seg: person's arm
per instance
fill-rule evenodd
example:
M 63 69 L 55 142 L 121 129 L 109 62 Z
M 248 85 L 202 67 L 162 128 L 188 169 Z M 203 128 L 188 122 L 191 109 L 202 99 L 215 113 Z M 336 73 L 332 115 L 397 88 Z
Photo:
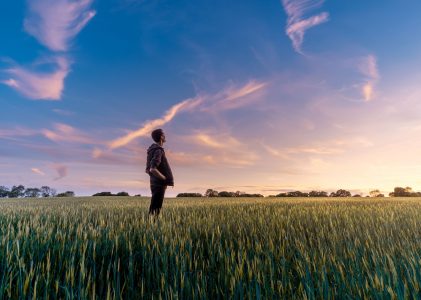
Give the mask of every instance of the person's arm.
M 162 180 L 166 180 L 166 177 L 156 168 L 160 165 L 162 157 L 162 151 L 158 149 L 157 151 L 156 149 L 151 160 L 151 166 L 149 170 L 150 173 L 156 177 Z
M 166 180 L 166 178 L 158 169 L 154 168 L 150 168 L 150 173 L 159 178 L 162 180 Z

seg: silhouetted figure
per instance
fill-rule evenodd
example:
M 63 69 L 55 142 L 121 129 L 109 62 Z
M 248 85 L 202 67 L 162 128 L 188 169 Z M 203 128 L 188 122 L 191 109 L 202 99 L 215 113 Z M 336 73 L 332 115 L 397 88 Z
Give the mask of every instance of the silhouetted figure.
M 162 129 L 157 129 L 152 132 L 151 136 L 155 143 L 150 146 L 147 151 L 147 160 L 146 171 L 150 176 L 150 185 L 152 194 L 150 207 L 149 210 L 149 215 L 158 216 L 162 207 L 164 197 L 167 186 L 174 186 L 174 182 L 172 172 L 164 151 L 163 144 L 166 142 L 165 135 Z

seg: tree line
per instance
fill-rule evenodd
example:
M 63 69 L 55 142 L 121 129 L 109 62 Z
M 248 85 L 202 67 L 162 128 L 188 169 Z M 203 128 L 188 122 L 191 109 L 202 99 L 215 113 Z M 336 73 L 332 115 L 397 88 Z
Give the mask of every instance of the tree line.
M 352 195 L 350 191 L 344 189 L 340 189 L 335 192 L 329 193 L 325 191 L 318 191 L 314 190 L 309 192 L 296 191 L 284 192 L 274 195 L 270 195 L 269 197 L 363 197 L 359 194 Z M 211 189 L 207 189 L 204 194 L 198 193 L 179 193 L 176 197 L 265 197 L 260 194 L 249 194 L 242 192 L 238 191 L 234 192 L 223 191 L 219 192 L 215 190 Z M 389 197 L 421 197 L 421 192 L 414 192 L 411 187 L 395 187 L 393 192 L 389 192 Z M 386 196 L 377 189 L 370 191 L 366 197 L 384 197 Z
M 21 185 L 15 185 L 9 188 L 5 186 L 0 186 L 0 198 L 27 198 L 50 197 L 74 197 L 75 193 L 72 191 L 67 191 L 62 193 L 58 193 L 55 189 L 48 186 L 43 186 L 40 188 L 34 187 L 30 187 L 26 188 L 25 186 Z
M 259 194 L 249 194 L 244 192 L 238 191 L 234 192 L 224 191 L 219 192 L 215 190 L 211 189 L 207 189 L 207 190 L 203 195 L 200 193 L 180 193 L 176 196 L 179 197 L 264 197 L 263 195 Z

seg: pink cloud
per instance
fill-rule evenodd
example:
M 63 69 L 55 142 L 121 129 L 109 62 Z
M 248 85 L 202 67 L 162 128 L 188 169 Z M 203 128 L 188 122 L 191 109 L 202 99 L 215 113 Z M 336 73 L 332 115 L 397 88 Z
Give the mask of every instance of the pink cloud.
M 89 10 L 94 0 L 78 0 L 74 1 L 68 0 L 28 0 L 29 11 L 24 23 L 24 28 L 27 33 L 35 37 L 43 45 L 54 51 L 64 51 L 68 50 L 71 41 L 96 14 L 95 10 Z
M 18 128 L 14 129 L 0 129 L 0 138 L 13 138 L 23 136 L 32 136 L 38 134 L 38 131 L 36 130 L 25 128 Z
M 362 84 L 361 91 L 365 101 L 370 101 L 374 99 L 375 95 L 375 87 L 380 77 L 377 64 L 377 57 L 371 54 L 361 59 L 359 66 L 360 71 L 366 78 L 365 84 Z
M 286 32 L 293 44 L 294 49 L 299 53 L 302 54 L 302 44 L 304 40 L 304 36 L 306 31 L 310 28 L 326 22 L 329 20 L 329 15 L 327 12 L 323 12 L 317 15 L 304 19 L 304 15 L 308 12 L 314 9 L 318 8 L 323 4 L 324 0 L 282 0 L 283 7 L 286 12 L 288 17 L 287 22 Z
M 186 135 L 182 138 L 187 142 L 198 146 L 201 148 L 199 157 L 202 164 L 209 165 L 223 165 L 233 167 L 241 167 L 254 165 L 259 158 L 251 149 L 228 133 L 213 132 L 205 131 L 197 131 L 192 135 Z M 192 154 L 193 158 L 196 155 Z
M 156 128 L 164 125 L 171 121 L 175 116 L 184 111 L 200 111 L 205 112 L 223 110 L 238 108 L 242 106 L 251 104 L 255 99 L 247 98 L 266 87 L 269 84 L 264 82 L 259 82 L 252 80 L 244 85 L 236 87 L 231 86 L 214 95 L 200 95 L 183 101 L 174 105 L 160 118 L 144 122 L 143 127 L 130 131 L 125 135 L 109 143 L 109 149 L 116 149 L 127 145 L 132 141 L 137 138 L 149 135 L 152 130 Z M 98 156 L 98 150 L 93 152 L 93 157 Z
M 54 130 L 45 129 L 41 130 L 41 134 L 45 137 L 53 141 L 58 142 L 68 142 L 84 144 L 96 144 L 101 143 L 93 139 L 71 126 L 66 124 L 60 123 L 55 123 L 54 126 Z
M 247 83 L 243 85 L 231 85 L 219 92 L 213 95 L 208 95 L 205 97 L 206 99 L 201 106 L 200 110 L 210 112 L 222 111 L 227 110 L 237 109 L 251 104 L 262 99 L 262 98 L 258 96 L 262 94 L 258 93 L 264 91 L 269 84 L 268 82 L 263 82 L 252 80 Z
M 109 148 L 113 149 L 122 147 L 128 144 L 136 138 L 148 135 L 152 130 L 156 128 L 164 125 L 169 122 L 180 112 L 185 111 L 191 110 L 198 106 L 204 100 L 198 96 L 197 98 L 188 99 L 174 105 L 160 118 L 148 121 L 143 124 L 143 126 L 136 130 L 132 131 L 121 137 L 109 143 Z
M 42 175 L 44 175 L 46 174 L 37 168 L 31 168 L 31 171 L 36 174 L 44 176 Z
M 18 66 L 5 70 L 5 72 L 11 77 L 8 79 L 1 82 L 16 90 L 27 98 L 38 100 L 58 100 L 61 98 L 64 87 L 64 80 L 70 71 L 70 64 L 66 58 L 62 57 L 57 57 L 49 61 L 42 63 L 42 65 L 51 65 L 55 69 L 51 72 L 38 72 L 24 67 Z
M 57 173 L 57 177 L 54 178 L 55 181 L 59 180 L 67 176 L 68 172 L 68 170 L 67 166 L 60 164 L 55 164 L 51 166 Z

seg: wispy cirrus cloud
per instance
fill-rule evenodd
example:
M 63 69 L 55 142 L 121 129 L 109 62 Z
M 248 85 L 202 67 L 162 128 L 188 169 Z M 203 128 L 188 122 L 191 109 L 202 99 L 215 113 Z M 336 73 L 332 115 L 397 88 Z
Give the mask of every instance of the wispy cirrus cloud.
M 231 85 L 227 87 L 220 92 L 213 95 L 207 95 L 207 101 L 202 104 L 201 111 L 221 111 L 226 110 L 237 109 L 241 107 L 249 105 L 261 99 L 261 98 L 253 96 L 257 96 L 259 91 L 263 91 L 269 84 L 268 82 L 263 82 L 255 80 L 251 80 L 243 85 Z
M 67 124 L 61 123 L 54 123 L 52 128 L 46 129 L 33 129 L 20 127 L 13 129 L 4 129 L 0 130 L 0 138 L 9 139 L 15 139 L 20 137 L 43 136 L 51 141 L 56 142 L 72 143 L 76 144 L 95 145 L 99 145 L 104 143 L 99 140 L 91 137 L 78 129 L 71 126 Z
M 227 134 L 212 135 L 208 133 L 204 132 L 199 132 L 187 138 L 196 144 L 207 147 L 217 149 L 234 149 L 239 148 L 242 144 L 238 140 L 231 136 Z
M 326 22 L 329 20 L 329 15 L 326 11 L 313 16 L 306 18 L 305 19 L 305 15 L 309 12 L 313 10 L 321 7 L 325 0 L 282 0 L 282 4 L 287 14 L 287 20 L 286 33 L 291 40 L 294 48 L 298 53 L 303 54 L 302 50 L 302 46 L 304 39 L 305 32 L 310 28 Z
M 328 156 L 332 155 L 341 154 L 348 152 L 352 149 L 357 148 L 368 148 L 374 146 L 374 143 L 368 139 L 364 137 L 358 136 L 353 137 L 349 137 L 346 139 L 338 138 L 322 142 L 315 143 L 307 145 L 303 145 L 292 147 L 285 147 L 275 148 L 262 142 L 261 145 L 267 152 L 273 156 L 278 157 L 284 159 L 290 159 L 294 155 L 313 155 Z
M 31 168 L 31 171 L 36 174 L 44 176 L 46 174 L 40 170 L 41 169 L 35 168 Z
M 215 94 L 214 95 L 204 94 L 182 101 L 174 105 L 160 118 L 147 121 L 139 128 L 129 132 L 123 136 L 109 143 L 109 149 L 115 149 L 125 146 L 135 139 L 141 137 L 149 135 L 152 130 L 156 128 L 164 125 L 171 121 L 178 113 L 185 111 L 200 111 L 205 112 L 231 109 L 238 108 L 242 106 L 250 104 L 250 99 L 243 101 L 247 97 L 261 90 L 269 84 L 269 83 L 252 80 L 244 85 L 238 86 L 230 86 Z M 93 156 L 98 156 L 101 151 L 97 149 Z
M 198 151 L 200 155 L 203 164 L 210 165 L 210 166 L 222 164 L 223 165 L 237 168 L 238 167 L 250 166 L 255 164 L 259 157 L 255 152 L 229 133 L 211 130 L 205 130 L 197 130 L 192 134 L 183 136 L 183 138 L 190 146 L 192 151 L 189 155 L 193 157 L 198 156 L 193 152 Z M 199 146 L 201 150 L 199 152 L 196 147 Z
M 380 77 L 377 64 L 377 57 L 371 54 L 361 59 L 359 66 L 359 71 L 367 78 L 362 86 L 361 90 L 365 101 L 370 101 L 374 99 L 375 95 L 375 88 L 378 81 Z
M 52 59 L 38 63 L 32 68 L 28 68 L 21 66 L 15 66 L 4 71 L 9 77 L 8 79 L 0 81 L 4 84 L 14 89 L 26 97 L 35 100 L 58 100 L 61 98 L 64 88 L 64 81 L 70 70 L 70 63 L 66 57 L 56 57 Z M 37 71 L 36 67 L 50 67 L 53 71 Z
M 75 37 L 95 15 L 95 11 L 90 9 L 94 0 L 79 0 L 75 1 L 69 0 L 28 0 L 28 14 L 24 22 L 24 28 L 27 33 L 33 36 L 42 44 L 53 51 L 66 51 Z
M 91 145 L 100 143 L 100 142 L 92 138 L 81 132 L 75 128 L 69 125 L 61 123 L 54 123 L 54 130 L 46 129 L 41 130 L 41 134 L 45 137 L 52 141 L 57 142 L 69 142 L 83 144 L 87 144 Z
M 90 8 L 94 0 L 27 0 L 28 8 L 27 16 L 24 21 L 24 28 L 27 33 L 33 36 L 43 45 L 49 49 L 56 52 L 63 52 L 68 50 L 72 41 L 88 22 L 94 17 L 96 12 Z M 60 100 L 64 89 L 64 81 L 70 71 L 70 63 L 68 59 L 63 56 L 57 56 L 44 61 L 35 63 L 33 68 L 18 66 L 3 70 L 9 77 L 0 82 L 16 90 L 24 96 L 30 99 L 41 100 Z M 43 70 L 48 66 L 50 71 L 40 71 L 35 68 L 41 66 Z
M 113 149 L 122 147 L 128 144 L 136 138 L 148 135 L 152 130 L 169 122 L 179 113 L 185 111 L 190 110 L 196 107 L 201 104 L 203 100 L 200 96 L 196 98 L 188 99 L 174 105 L 160 118 L 148 121 L 145 122 L 139 129 L 132 131 L 121 137 L 109 143 L 109 148 Z

